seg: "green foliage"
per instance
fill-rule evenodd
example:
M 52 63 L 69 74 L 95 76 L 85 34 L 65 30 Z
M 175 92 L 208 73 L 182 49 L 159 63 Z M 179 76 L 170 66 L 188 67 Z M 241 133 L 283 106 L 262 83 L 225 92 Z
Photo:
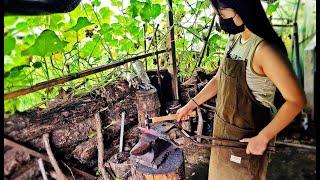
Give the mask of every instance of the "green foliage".
M 34 44 L 30 47 L 22 52 L 21 54 L 24 55 L 37 55 L 43 57 L 51 55 L 56 53 L 63 52 L 64 47 L 68 44 L 66 43 L 68 42 L 60 40 L 60 38 L 52 31 L 48 29 L 42 32 L 36 40 Z
M 111 6 L 106 5 L 104 0 L 93 0 L 88 3 L 84 2 L 70 13 L 41 16 L 5 16 L 4 21 L 5 28 L 4 47 L 4 89 L 5 93 L 29 87 L 41 82 L 67 75 L 76 76 L 77 72 L 140 54 L 144 52 L 144 32 L 142 24 L 146 24 L 147 48 L 151 51 L 167 48 L 167 38 L 169 30 L 167 26 L 167 1 L 161 0 L 131 0 L 128 6 L 123 5 L 121 0 L 111 0 Z M 188 4 L 183 0 L 175 0 L 173 4 L 174 25 L 177 60 L 179 71 L 178 75 L 182 81 L 190 77 L 196 66 L 203 44 L 203 38 L 207 36 L 209 27 L 212 20 L 212 16 L 209 2 L 203 0 Z M 10 100 L 5 100 L 5 113 L 9 114 L 18 111 L 23 111 L 48 101 L 56 96 L 61 88 L 65 89 L 72 88 L 75 93 L 87 92 L 98 86 L 112 82 L 117 78 L 122 67 L 114 69 L 69 82 L 52 88 L 39 91 Z M 214 70 L 221 59 L 227 39 L 225 34 L 218 32 L 214 28 L 209 37 L 208 44 L 201 66 L 208 71 Z M 267 6 L 266 11 L 268 15 L 276 15 L 281 5 L 278 0 Z M 159 55 L 160 63 L 163 68 L 168 68 L 168 54 Z M 147 63 L 148 69 L 156 69 L 155 57 L 149 57 Z M 155 39 L 150 43 L 157 23 L 159 23 L 159 30 Z M 284 35 L 292 33 L 288 30 L 279 29 Z M 80 83 L 87 82 L 80 88 L 74 88 Z M 291 7 L 287 11 L 295 8 Z M 162 19 L 158 18 L 162 14 Z
M 279 1 L 276 1 L 268 5 L 267 9 L 266 10 L 267 15 L 272 15 L 272 13 L 276 11 L 279 6 Z
M 87 19 L 89 18 L 83 17 L 79 17 L 77 21 L 77 24 L 72 27 L 66 31 L 73 30 L 77 32 L 81 29 L 91 25 L 94 23 L 92 23 Z
M 12 51 L 15 47 L 16 45 L 16 41 L 14 37 L 10 36 L 9 36 L 5 38 L 4 41 L 4 54 L 6 55 L 10 55 Z

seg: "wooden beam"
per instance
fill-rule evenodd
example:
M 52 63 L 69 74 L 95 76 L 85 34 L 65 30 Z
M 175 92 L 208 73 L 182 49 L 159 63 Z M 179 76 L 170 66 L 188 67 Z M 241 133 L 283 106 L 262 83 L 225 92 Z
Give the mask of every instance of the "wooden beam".
M 20 96 L 34 92 L 39 90 L 47 88 L 52 87 L 59 84 L 63 84 L 70 81 L 88 76 L 97 73 L 113 68 L 117 67 L 124 64 L 151 56 L 164 53 L 170 51 L 170 50 L 166 49 L 162 50 L 141 55 L 126 59 L 116 62 L 96 67 L 87 70 L 81 71 L 77 73 L 73 73 L 63 77 L 54 79 L 44 82 L 42 82 L 28 88 L 23 89 L 8 93 L 4 95 L 4 100 L 12 99 L 17 97 Z
M 169 54 L 170 62 L 171 66 L 170 70 L 172 81 L 172 90 L 174 98 L 174 100 L 178 101 L 179 100 L 178 87 L 177 67 L 176 58 L 176 52 L 174 34 L 174 28 L 173 15 L 172 8 L 173 0 L 168 0 L 168 28 L 171 28 L 169 36 L 169 44 L 168 42 L 169 48 L 171 50 Z

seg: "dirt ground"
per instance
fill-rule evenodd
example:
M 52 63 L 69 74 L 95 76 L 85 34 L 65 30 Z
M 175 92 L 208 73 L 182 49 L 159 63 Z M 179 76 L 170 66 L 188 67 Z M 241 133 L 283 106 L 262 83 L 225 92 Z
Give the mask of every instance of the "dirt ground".
M 316 154 L 304 153 L 299 152 L 295 151 L 290 152 L 282 153 L 281 152 L 271 155 L 271 161 L 268 167 L 267 180 L 316 180 Z M 186 167 L 185 171 L 186 175 L 186 179 L 191 180 L 207 180 L 209 164 L 207 162 L 199 161 L 197 163 L 191 162 L 186 162 Z M 197 153 L 193 155 L 199 158 L 203 158 L 203 154 L 197 154 Z

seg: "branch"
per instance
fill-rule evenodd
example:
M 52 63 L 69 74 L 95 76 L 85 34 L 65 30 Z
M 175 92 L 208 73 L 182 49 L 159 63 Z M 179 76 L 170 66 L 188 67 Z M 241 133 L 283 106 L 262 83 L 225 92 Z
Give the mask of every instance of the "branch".
M 52 165 L 58 176 L 58 179 L 61 180 L 59 179 L 63 180 L 67 180 L 66 176 L 64 175 L 59 166 L 55 158 L 50 146 L 49 139 L 49 134 L 47 133 L 43 135 L 43 141 L 45 145 L 45 148 L 49 157 L 49 159 Z
M 101 121 L 100 117 L 99 112 L 95 114 L 95 120 L 97 135 L 97 139 L 98 157 L 98 166 L 99 170 L 101 173 L 104 180 L 106 180 L 110 179 L 110 177 L 107 173 L 104 167 L 103 159 L 104 157 L 104 149 L 103 138 L 101 125 Z

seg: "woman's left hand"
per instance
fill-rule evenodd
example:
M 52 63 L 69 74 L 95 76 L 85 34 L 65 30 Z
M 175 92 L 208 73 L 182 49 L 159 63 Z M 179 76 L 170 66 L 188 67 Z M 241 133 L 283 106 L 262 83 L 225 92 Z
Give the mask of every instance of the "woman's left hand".
M 256 136 L 251 138 L 245 138 L 240 140 L 240 142 L 245 142 L 249 143 L 247 144 L 246 153 L 248 154 L 259 155 L 263 155 L 263 152 L 266 150 L 269 140 L 265 137 L 259 134 L 259 135 Z

